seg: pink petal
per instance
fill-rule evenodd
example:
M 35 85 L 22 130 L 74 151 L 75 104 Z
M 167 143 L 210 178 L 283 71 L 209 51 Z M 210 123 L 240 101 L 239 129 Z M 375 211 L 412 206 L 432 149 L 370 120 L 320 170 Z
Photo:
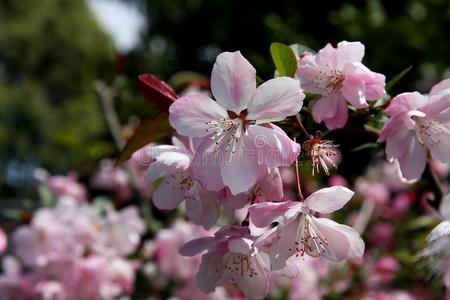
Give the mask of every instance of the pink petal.
M 445 195 L 441 202 L 439 209 L 439 211 L 443 218 L 447 220 L 450 220 L 450 194 L 446 194 L 448 195 Z
M 283 189 L 283 184 L 281 176 L 278 168 L 274 168 L 269 171 L 269 174 L 262 179 L 259 184 L 260 189 L 264 199 L 267 201 L 280 201 L 283 197 L 284 192 Z
M 194 256 L 206 250 L 218 241 L 215 237 L 201 237 L 203 238 L 199 238 L 192 240 L 180 247 L 179 252 L 182 256 Z
M 190 165 L 191 160 L 189 156 L 183 153 L 173 152 L 164 152 L 157 156 L 156 161 L 150 164 L 149 168 L 146 170 L 145 175 L 148 180 L 153 181 L 159 178 L 167 176 L 179 171 L 184 171 L 188 169 Z
M 319 123 L 326 119 L 330 118 L 336 115 L 338 107 L 338 103 L 342 101 L 346 102 L 345 101 L 342 95 L 338 93 L 333 93 L 322 97 L 313 105 L 311 113 L 313 117 L 315 122 Z
M 296 77 L 300 84 L 302 90 L 309 93 L 319 94 L 323 94 L 323 88 L 320 87 L 317 82 L 317 78 L 322 75 L 319 73 L 322 72 L 322 68 L 317 65 L 314 55 L 310 55 L 303 57 L 299 60 L 298 64 L 298 68 L 296 72 Z
M 210 121 L 229 118 L 227 111 L 220 106 L 213 100 L 204 95 L 191 95 L 182 97 L 175 101 L 169 108 L 170 115 L 169 116 L 169 121 L 172 127 L 176 129 L 179 134 L 190 137 L 201 137 L 212 134 L 215 129 L 213 125 L 206 123 Z
M 429 149 L 433 158 L 438 160 L 442 162 L 450 162 L 450 124 L 435 124 L 436 130 L 440 130 L 438 135 L 430 137 L 430 141 L 424 141 L 426 145 Z
M 148 155 L 153 159 L 157 159 L 158 156 L 164 153 L 172 153 L 170 152 L 178 153 L 182 153 L 188 155 L 189 155 L 189 152 L 184 149 L 180 148 L 179 146 L 171 145 L 157 145 L 159 146 L 154 146 L 149 149 L 148 151 Z
M 248 135 L 244 138 L 246 143 L 251 145 L 247 147 L 245 155 L 252 156 L 256 164 L 263 164 L 270 167 L 289 166 L 293 163 L 298 156 L 300 151 L 300 145 L 294 142 L 278 127 L 272 124 L 267 127 L 258 125 L 250 126 L 247 130 Z
M 340 209 L 351 199 L 354 194 L 354 192 L 345 187 L 341 186 L 335 186 L 327 188 L 323 188 L 315 192 L 305 199 L 304 204 L 314 211 L 326 214 L 328 214 Z
M 298 81 L 294 79 L 286 77 L 280 77 L 266 81 L 257 88 L 255 95 L 249 103 L 247 108 L 248 112 L 247 119 L 255 120 L 259 123 L 265 122 L 280 121 L 299 112 L 302 106 L 305 95 L 301 91 Z
M 215 193 L 206 191 L 198 184 L 197 184 L 188 191 L 185 203 L 186 209 L 187 214 L 191 221 L 195 224 L 203 226 L 207 230 L 215 225 L 219 217 L 219 206 L 217 197 Z
M 280 270 L 286 266 L 286 262 L 288 258 L 297 253 L 296 250 L 297 246 L 296 243 L 300 228 L 299 223 L 299 219 L 295 217 L 295 219 L 285 224 L 282 227 L 278 226 L 278 235 L 279 239 L 275 241 L 272 245 L 270 249 L 270 263 L 272 271 Z
M 430 97 L 440 93 L 444 91 L 445 90 L 450 89 L 450 78 L 448 79 L 442 80 L 442 81 L 433 86 L 433 87 L 430 92 Z
M 325 47 L 318 52 L 315 58 L 318 66 L 325 66 L 330 69 L 334 69 L 339 66 L 338 65 L 338 51 L 332 45 L 328 43 Z
M 218 251 L 210 252 L 203 255 L 199 269 L 199 271 L 196 276 L 196 280 L 197 284 L 202 291 L 206 293 L 210 293 L 214 291 L 217 286 L 221 283 L 223 275 L 224 269 L 222 260 L 228 249 L 225 248 Z
M 344 97 L 351 105 L 357 109 L 364 108 L 368 106 L 366 99 L 366 91 L 365 84 L 361 75 L 356 72 L 356 67 L 351 64 L 347 64 L 344 69 L 345 75 L 345 79 L 341 91 Z
M 344 127 L 347 121 L 348 117 L 348 110 L 346 101 L 342 98 L 341 98 L 338 103 L 335 115 L 333 117 L 329 118 L 323 120 L 328 129 L 332 130 L 342 128 Z
M 238 52 L 225 52 L 218 55 L 212 71 L 211 80 L 211 87 L 212 93 L 219 104 L 226 109 L 233 111 L 238 114 L 243 110 L 246 109 L 249 102 L 256 90 L 256 71 L 250 63 Z
M 236 237 L 248 236 L 250 233 L 250 231 L 248 227 L 244 226 L 233 225 L 229 225 L 222 228 L 216 232 L 214 234 L 216 238 L 220 238 L 231 237 L 231 236 Z
M 418 142 L 416 138 L 412 138 L 409 143 L 407 151 L 403 155 L 403 156 L 398 159 L 403 177 L 408 180 L 419 179 L 424 171 L 426 164 L 426 149 Z
M 327 241 L 327 245 L 325 247 L 325 253 L 318 253 L 321 255 L 331 260 L 336 261 L 340 261 L 348 257 L 348 255 L 350 248 L 350 242 L 347 237 L 345 233 L 341 231 L 339 224 L 329 219 L 323 218 L 319 218 L 311 217 L 311 226 L 314 226 L 315 231 L 320 232 Z
M 387 123 L 383 129 L 380 138 L 384 138 L 389 132 L 390 134 L 386 139 L 386 146 L 385 150 L 388 160 L 395 158 L 399 158 L 403 156 L 406 151 L 411 143 L 411 140 L 415 139 L 414 135 L 414 131 L 408 130 L 404 124 L 404 120 L 400 118 L 396 117 Z
M 180 172 L 168 176 L 161 182 L 159 186 L 154 192 L 152 197 L 154 205 L 159 209 L 164 210 L 171 210 L 176 208 L 184 199 L 186 191 L 186 186 L 181 183 L 186 177 L 191 176 L 186 172 Z
M 206 190 L 214 191 L 218 191 L 224 188 L 225 186 L 223 182 L 220 170 L 221 170 L 220 162 L 223 161 L 222 154 L 214 151 L 215 143 L 206 137 L 201 142 L 197 149 L 192 165 L 193 174 L 194 178 L 198 180 Z
M 435 95 L 429 98 L 429 100 L 420 110 L 428 116 L 440 122 L 450 122 L 450 88 L 447 92 L 442 92 L 441 94 Z
M 349 63 L 360 62 L 361 62 L 364 56 L 365 48 L 363 44 L 359 42 L 351 42 L 343 41 L 339 43 L 338 43 L 336 52 L 337 58 L 337 64 L 340 68 L 344 68 L 345 64 Z
M 362 257 L 364 253 L 365 245 L 363 240 L 355 229 L 349 226 L 333 222 L 333 226 L 338 229 L 347 236 L 348 241 L 349 239 L 350 247 L 347 256 L 348 259 L 360 258 Z M 322 219 L 326 222 L 331 221 L 331 220 L 326 219 Z
M 386 93 L 385 88 L 385 76 L 379 73 L 373 72 L 366 67 L 360 63 L 355 63 L 352 65 L 356 67 L 355 71 L 354 76 L 358 76 L 364 83 L 365 89 L 365 96 L 366 100 L 375 100 L 384 97 Z
M 253 241 L 249 239 L 245 238 L 230 238 L 228 242 L 228 248 L 230 252 L 243 254 L 246 255 L 250 254 L 252 250 Z
M 301 207 L 300 203 L 292 201 L 285 201 L 283 202 L 264 202 L 252 205 L 251 205 L 249 209 L 250 217 L 254 225 L 260 228 L 264 228 L 282 217 L 288 210 L 292 209 L 298 205 L 298 212 L 300 212 L 300 207 Z
M 393 98 L 390 102 L 389 106 L 384 110 L 391 118 L 401 113 L 406 113 L 412 110 L 416 110 L 422 107 L 426 103 L 427 99 L 426 97 L 417 92 L 410 93 L 403 93 Z
M 247 192 L 251 189 L 265 172 L 265 166 L 257 163 L 257 153 L 249 142 L 248 137 L 244 136 L 243 139 L 244 147 L 240 146 L 234 154 L 232 151 L 224 152 L 220 162 L 221 164 L 220 172 L 224 184 L 228 187 L 233 195 L 236 195 L 240 193 Z M 250 126 L 253 127 L 260 127 L 258 126 Z
M 237 275 L 237 284 L 247 299 L 264 299 L 268 292 L 269 285 L 269 281 L 266 273 L 258 256 L 254 257 L 249 257 L 249 260 L 255 272 L 251 278 L 246 272 L 242 273 L 240 271 Z

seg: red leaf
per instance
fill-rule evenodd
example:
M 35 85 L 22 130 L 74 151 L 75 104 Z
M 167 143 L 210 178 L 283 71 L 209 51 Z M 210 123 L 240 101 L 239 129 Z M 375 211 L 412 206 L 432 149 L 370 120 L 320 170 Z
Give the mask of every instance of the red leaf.
M 139 77 L 138 86 L 140 90 L 148 102 L 152 104 L 162 112 L 167 112 L 170 106 L 178 97 L 172 87 L 152 74 L 140 74 Z

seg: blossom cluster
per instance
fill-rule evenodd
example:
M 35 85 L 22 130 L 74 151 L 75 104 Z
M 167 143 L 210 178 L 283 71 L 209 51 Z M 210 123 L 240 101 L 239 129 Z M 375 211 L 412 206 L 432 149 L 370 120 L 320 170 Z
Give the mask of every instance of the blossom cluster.
M 4 273 L 0 278 L 0 299 L 112 299 L 125 295 L 129 295 L 133 290 L 135 278 L 136 263 L 126 257 L 135 252 L 141 240 L 145 227 L 136 207 L 130 206 L 119 211 L 115 210 L 110 203 L 96 203 L 92 204 L 80 203 L 75 198 L 66 196 L 58 199 L 57 206 L 49 208 L 42 208 L 36 211 L 30 224 L 18 227 L 14 232 L 11 239 L 14 255 L 5 256 L 2 261 Z

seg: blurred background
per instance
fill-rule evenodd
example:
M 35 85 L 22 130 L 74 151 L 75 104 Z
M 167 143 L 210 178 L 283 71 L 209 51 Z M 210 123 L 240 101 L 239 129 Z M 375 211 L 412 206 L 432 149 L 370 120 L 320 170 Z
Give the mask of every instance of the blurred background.
M 140 120 L 157 113 L 156 109 L 143 98 L 137 87 L 137 75 L 150 72 L 171 84 L 179 93 L 183 79 L 209 75 L 216 57 L 220 52 L 240 50 L 256 68 L 261 79 L 270 79 L 273 75 L 274 69 L 269 50 L 270 44 L 275 41 L 287 44 L 300 43 L 319 51 L 328 41 L 334 45 L 343 40 L 360 41 L 366 46 L 365 65 L 374 71 L 384 73 L 388 80 L 411 65 L 413 69 L 392 89 L 391 94 L 415 90 L 426 92 L 437 82 L 450 76 L 450 2 L 446 0 L 399 0 L 395 1 L 367 0 L 326 1 L 170 0 L 88 0 L 84 1 L 58 0 L 1 0 L 0 5 L 0 216 L 3 223 L 18 215 L 15 210 L 36 207 L 33 203 L 41 196 L 37 182 L 49 174 L 61 174 L 71 176 L 81 183 L 92 185 L 92 178 L 106 158 L 114 159 L 118 154 L 117 141 L 105 115 L 108 108 L 102 98 L 108 92 L 121 127 L 121 138 L 127 140 Z M 353 174 L 362 173 L 366 165 L 345 164 L 345 154 L 341 172 L 350 180 Z M 353 158 L 369 162 L 372 154 L 371 149 L 353 154 Z M 90 196 L 100 195 L 99 188 L 92 188 Z M 357 145 L 344 146 L 344 151 L 363 143 L 356 140 Z M 180 73 L 180 71 L 192 71 L 197 73 Z

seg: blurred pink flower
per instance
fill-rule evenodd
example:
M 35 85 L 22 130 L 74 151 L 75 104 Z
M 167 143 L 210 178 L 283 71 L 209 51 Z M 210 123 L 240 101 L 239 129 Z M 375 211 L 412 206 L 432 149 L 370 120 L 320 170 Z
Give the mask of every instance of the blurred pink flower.
M 8 238 L 6 234 L 2 228 L 0 226 L 0 255 L 3 255 L 5 252 L 8 246 Z
M 394 244 L 394 228 L 392 224 L 387 222 L 382 222 L 380 221 L 372 224 L 369 230 L 368 237 L 372 244 L 377 247 L 383 249 L 390 249 Z
M 107 191 L 113 192 L 117 198 L 121 201 L 128 201 L 133 195 L 133 191 L 130 185 L 130 180 L 127 174 L 124 170 L 119 167 L 114 167 L 114 161 L 105 159 L 101 161 L 99 168 L 91 180 L 90 185 L 94 188 Z
M 299 112 L 302 106 L 304 95 L 299 88 L 298 82 L 291 78 L 281 77 L 269 80 L 256 88 L 256 71 L 240 52 L 224 52 L 218 56 L 211 75 L 211 86 L 215 101 L 204 95 L 191 95 L 180 98 L 171 105 L 169 121 L 179 134 L 191 137 L 199 138 L 199 145 L 196 151 L 193 168 L 194 177 L 199 180 L 206 189 L 217 191 L 227 186 L 234 195 L 250 190 L 268 167 L 289 166 L 299 154 L 300 146 L 292 141 L 280 128 L 269 122 L 280 121 Z
M 87 190 L 85 186 L 78 182 L 78 176 L 74 173 L 71 174 L 67 176 L 58 175 L 52 176 L 47 179 L 47 183 L 52 192 L 54 193 L 57 198 L 64 197 L 71 197 L 80 202 L 87 202 Z
M 392 99 L 390 105 L 386 108 L 386 112 L 390 117 L 389 121 L 384 125 L 379 138 L 379 142 L 386 141 L 386 153 L 387 159 L 391 161 L 398 160 L 403 178 L 408 180 L 419 179 L 424 171 L 427 159 L 426 156 L 427 149 L 430 151 L 433 158 L 442 162 L 450 162 L 450 129 L 449 125 L 450 121 L 450 78 L 439 83 L 432 88 L 428 97 L 417 92 L 401 94 Z
M 154 259 L 157 266 L 164 276 L 173 279 L 182 279 L 186 280 L 193 278 L 200 264 L 200 257 L 187 257 L 179 255 L 178 251 L 181 246 L 191 240 L 202 237 L 209 236 L 208 232 L 201 227 L 178 219 L 170 228 L 159 230 L 154 240 L 153 245 Z
M 364 243 L 357 232 L 351 227 L 337 223 L 327 218 L 318 218 L 314 217 L 314 212 L 328 214 L 341 208 L 350 200 L 354 193 L 345 187 L 338 186 L 322 189 L 312 194 L 302 202 L 293 202 L 289 201 L 278 203 L 271 203 L 267 202 L 256 204 L 250 207 L 250 216 L 254 224 L 259 227 L 266 227 L 276 220 L 280 223 L 266 239 L 274 240 L 271 246 L 270 253 L 270 265 L 272 270 L 278 270 L 284 267 L 288 258 L 292 256 L 303 256 L 305 253 L 314 257 L 322 256 L 334 261 L 339 261 L 349 258 L 361 257 L 364 252 Z
M 390 198 L 390 194 L 387 188 L 383 182 L 377 182 L 369 181 L 361 177 L 356 180 L 355 185 L 355 189 L 357 193 L 364 197 L 364 201 L 370 201 L 377 205 L 383 205 L 388 202 Z
M 348 117 L 347 101 L 357 109 L 368 107 L 366 100 L 375 100 L 381 98 L 385 95 L 385 76 L 371 71 L 361 63 L 365 51 L 364 46 L 359 42 L 349 42 L 343 41 L 338 44 L 336 48 L 328 44 L 315 55 L 305 55 L 299 60 L 296 76 L 300 83 L 301 88 L 308 93 L 320 94 L 322 97 L 313 105 L 311 113 L 315 121 L 319 123 L 324 121 L 326 126 L 330 129 L 342 128 L 346 124 Z

